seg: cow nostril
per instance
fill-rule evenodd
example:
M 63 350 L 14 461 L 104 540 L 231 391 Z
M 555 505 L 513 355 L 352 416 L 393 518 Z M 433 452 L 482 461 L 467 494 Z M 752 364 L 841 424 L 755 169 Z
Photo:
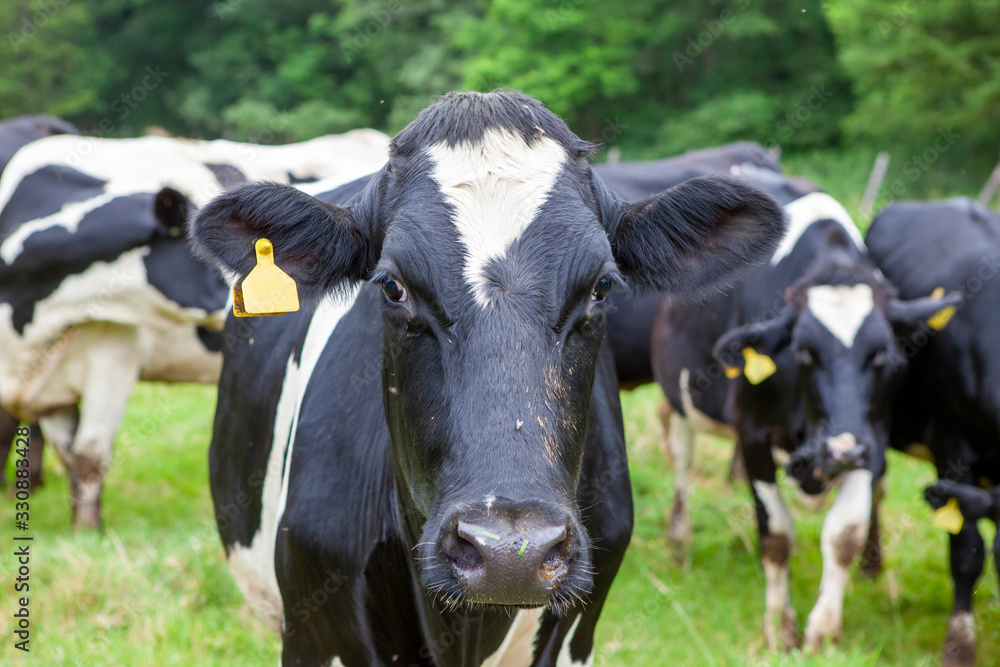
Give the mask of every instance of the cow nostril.
M 461 536 L 455 531 L 445 540 L 444 551 L 455 567 L 461 570 L 470 571 L 481 569 L 484 565 L 484 559 L 480 550 L 474 542 L 468 540 Z
M 565 564 L 567 559 L 564 547 L 565 545 L 565 539 L 550 548 L 542 560 L 541 565 L 542 569 L 555 569 Z

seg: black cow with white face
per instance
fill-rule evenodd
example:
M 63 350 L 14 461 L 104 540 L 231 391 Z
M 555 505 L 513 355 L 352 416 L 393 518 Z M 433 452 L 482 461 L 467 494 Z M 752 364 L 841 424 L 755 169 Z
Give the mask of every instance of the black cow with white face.
M 953 316 L 942 330 L 924 325 L 909 350 L 911 358 L 904 384 L 895 401 L 890 437 L 892 447 L 932 460 L 941 482 L 927 490 L 927 500 L 938 509 L 954 497 L 964 518 L 960 531 L 950 536 L 951 573 L 954 579 L 955 602 L 945 641 L 944 664 L 948 667 L 967 667 L 975 664 L 975 639 L 972 604 L 977 579 L 982 572 L 986 551 L 976 521 L 983 517 L 1000 520 L 1000 494 L 979 489 L 1000 486 L 1000 314 L 1000 215 L 965 197 L 933 202 L 898 202 L 882 210 L 874 220 L 866 240 L 876 261 L 904 298 L 916 298 L 949 289 L 961 295 Z M 1000 541 L 994 543 L 994 556 L 1000 553 Z
M 264 184 L 241 187 L 212 201 L 192 225 L 195 248 L 213 263 L 243 276 L 252 268 L 255 239 L 271 239 L 277 264 L 294 277 L 305 295 L 328 294 L 316 307 L 282 318 L 246 323 L 242 344 L 226 352 L 210 460 L 212 491 L 221 533 L 236 580 L 263 613 L 282 625 L 284 664 L 523 665 L 590 664 L 596 621 L 631 535 L 632 506 L 614 367 L 604 339 L 606 296 L 619 283 L 673 290 L 701 288 L 770 253 L 783 229 L 780 209 L 767 197 L 734 182 L 700 179 L 630 206 L 610 194 L 586 163 L 592 149 L 538 102 L 513 92 L 451 94 L 424 111 L 393 140 L 387 165 L 346 205 L 329 204 L 283 186 Z M 228 332 L 239 338 L 239 323 L 230 320 Z
M 850 566 L 869 543 L 877 546 L 877 501 L 885 464 L 891 403 L 905 361 L 897 340 L 947 304 L 929 299 L 901 302 L 873 264 L 851 219 L 829 195 L 813 192 L 786 203 L 791 230 L 768 263 L 752 272 L 738 289 L 702 304 L 666 304 L 660 314 L 654 346 L 656 371 L 674 410 L 669 433 L 679 480 L 671 536 L 679 543 L 690 539 L 686 470 L 692 458 L 695 433 L 702 431 L 725 433 L 730 424 L 745 464 L 754 497 L 767 587 L 764 632 L 771 648 L 797 646 L 800 638 L 788 588 L 788 565 L 793 538 L 793 522 L 778 492 L 776 458 L 788 459 L 787 474 L 809 498 L 821 501 L 834 482 L 840 485 L 838 496 L 828 513 L 822 534 L 823 576 L 819 597 L 805 627 L 805 646 L 816 652 L 826 639 L 840 636 L 844 592 Z M 868 571 L 878 571 L 877 548 L 866 552 Z M 710 358 L 707 347 L 715 339 Z

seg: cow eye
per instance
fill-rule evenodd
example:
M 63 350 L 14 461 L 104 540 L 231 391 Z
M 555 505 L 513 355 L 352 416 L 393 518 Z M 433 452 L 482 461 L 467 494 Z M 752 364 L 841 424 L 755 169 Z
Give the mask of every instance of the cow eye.
M 613 282 L 610 276 L 604 276 L 598 280 L 594 287 L 592 298 L 595 301 L 602 301 L 610 292 L 613 286 Z
M 405 288 L 397 281 L 390 277 L 386 277 L 381 282 L 381 287 L 384 294 L 389 301 L 397 303 L 405 302 L 407 299 L 407 293 Z

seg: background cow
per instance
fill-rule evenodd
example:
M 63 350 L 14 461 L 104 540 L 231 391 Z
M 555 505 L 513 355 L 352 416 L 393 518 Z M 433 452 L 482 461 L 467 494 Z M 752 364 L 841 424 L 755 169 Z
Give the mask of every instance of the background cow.
M 775 456 L 787 460 L 789 479 L 819 502 L 834 481 L 842 487 L 827 516 L 822 534 L 823 574 L 819 597 L 806 624 L 805 643 L 810 652 L 818 650 L 826 638 L 839 637 L 844 593 L 850 566 L 869 541 L 877 546 L 877 497 L 885 467 L 889 408 L 903 360 L 895 338 L 942 308 L 942 303 L 926 299 L 900 303 L 867 254 L 859 232 L 841 206 L 827 195 L 815 191 L 790 200 L 798 186 L 787 184 L 775 191 L 789 215 L 789 232 L 768 263 L 752 272 L 738 288 L 702 303 L 665 302 L 658 316 L 654 341 L 654 369 L 673 410 L 667 431 L 678 483 L 669 537 L 680 546 L 690 541 L 687 473 L 697 432 L 733 433 L 744 460 L 755 503 L 767 587 L 764 631 L 770 647 L 799 645 L 797 623 L 788 592 L 788 565 L 793 538 L 792 521 L 777 488 Z M 871 549 L 864 567 L 878 571 L 878 549 Z
M 61 119 L 49 116 L 24 116 L 0 121 L 0 176 L 7 164 L 16 152 L 29 143 L 45 137 L 61 134 L 79 134 L 78 130 L 71 124 Z M 31 424 L 28 453 L 30 475 L 28 481 L 30 488 L 39 486 L 43 483 L 42 464 L 42 437 L 37 424 Z M 6 462 L 19 420 L 0 409 L 0 462 Z M 0 464 L 0 488 L 6 482 Z
M 326 188 L 376 168 L 384 159 L 388 137 L 375 131 L 362 130 L 288 146 L 269 147 L 223 141 L 205 142 L 157 137 L 123 140 L 107 140 L 73 136 L 50 137 L 25 146 L 12 160 L 0 182 L 0 348 L 0 407 L 14 419 L 40 420 L 45 437 L 54 444 L 69 470 L 75 523 L 93 528 L 100 524 L 99 492 L 110 462 L 112 443 L 136 380 L 216 382 L 221 364 L 221 332 L 229 288 L 191 255 L 186 243 L 187 212 L 227 187 L 248 179 L 315 181 L 323 177 Z
M 592 168 L 610 190 L 627 202 L 640 201 L 690 179 L 705 176 L 738 176 L 748 173 L 766 172 L 780 174 L 781 168 L 775 155 L 756 142 L 735 142 L 727 145 L 693 151 L 677 156 L 660 160 L 635 162 L 594 164 Z M 619 291 L 610 298 L 614 307 L 608 315 L 607 331 L 620 384 L 623 389 L 630 389 L 654 381 L 650 344 L 656 312 L 665 294 L 656 291 L 634 292 Z
M 900 202 L 883 209 L 873 222 L 867 238 L 873 257 L 903 298 L 925 297 L 941 289 L 958 291 L 962 299 L 943 331 L 925 325 L 906 352 L 912 357 L 902 389 L 895 400 L 891 432 L 892 446 L 915 454 L 930 456 L 942 482 L 928 490 L 928 500 L 938 508 L 954 496 L 966 518 L 959 532 L 950 537 L 951 572 L 955 583 L 955 600 L 945 646 L 945 666 L 966 667 L 975 663 L 975 634 L 971 610 L 975 584 L 982 570 L 986 553 L 977 527 L 974 486 L 1000 484 L 1000 310 L 1000 215 L 967 198 L 959 198 L 935 202 Z
M 284 664 L 555 665 L 590 664 L 596 620 L 631 535 L 632 512 L 617 384 L 604 333 L 606 298 L 616 281 L 666 290 L 698 289 L 730 276 L 734 267 L 770 253 L 782 228 L 781 212 L 766 196 L 729 181 L 700 179 L 631 206 L 610 194 L 585 161 L 593 149 L 538 103 L 515 92 L 451 94 L 426 110 L 393 140 L 388 163 L 346 207 L 331 205 L 278 185 L 246 186 L 220 197 L 201 210 L 192 231 L 198 251 L 227 271 L 244 276 L 252 268 L 254 239 L 268 237 L 278 262 L 308 294 L 335 293 L 315 307 L 281 319 L 248 323 L 241 342 L 226 353 L 210 457 L 212 490 L 221 533 L 235 577 L 262 613 L 283 621 Z M 324 601 L 305 610 L 301 602 L 320 589 Z M 445 630 L 459 635 L 459 642 L 436 642 Z M 226 330 L 239 337 L 239 323 L 231 319 Z

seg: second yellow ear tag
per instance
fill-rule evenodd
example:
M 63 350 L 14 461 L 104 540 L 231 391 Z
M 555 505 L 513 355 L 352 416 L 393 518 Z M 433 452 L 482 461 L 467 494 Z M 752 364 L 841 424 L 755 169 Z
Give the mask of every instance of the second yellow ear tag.
M 744 375 L 751 384 L 756 385 L 762 382 L 773 374 L 776 370 L 776 366 L 773 360 L 769 356 L 757 353 L 752 347 L 746 347 L 742 351 L 745 361 Z
M 952 534 L 958 534 L 961 530 L 964 524 L 964 518 L 960 510 L 957 499 L 951 497 L 944 506 L 935 511 L 933 522 L 936 527 L 941 528 Z
M 930 317 L 927 321 L 928 326 L 935 330 L 941 330 L 945 328 L 956 311 L 955 306 L 947 306 Z M 941 299 L 945 294 L 945 289 L 939 286 L 932 291 L 930 297 L 934 299 Z
M 274 264 L 273 247 L 269 239 L 261 238 L 255 242 L 255 251 L 257 264 L 247 277 L 233 285 L 233 312 L 238 317 L 261 316 L 275 316 L 299 310 L 297 290 L 294 280 Z

